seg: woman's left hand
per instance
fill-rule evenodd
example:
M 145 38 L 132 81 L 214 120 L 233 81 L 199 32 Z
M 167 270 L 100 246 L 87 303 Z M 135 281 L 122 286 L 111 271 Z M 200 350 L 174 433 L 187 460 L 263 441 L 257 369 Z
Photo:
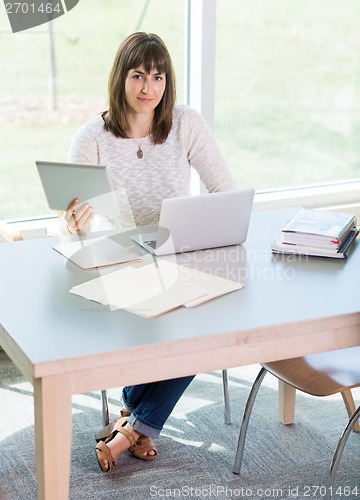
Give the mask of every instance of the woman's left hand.
M 70 234 L 79 233 L 87 233 L 90 229 L 90 224 L 93 219 L 95 215 L 91 207 L 87 204 L 85 204 L 75 211 L 75 207 L 79 204 L 79 200 L 75 199 L 69 206 L 64 216 L 64 218 L 67 223 L 67 227 Z

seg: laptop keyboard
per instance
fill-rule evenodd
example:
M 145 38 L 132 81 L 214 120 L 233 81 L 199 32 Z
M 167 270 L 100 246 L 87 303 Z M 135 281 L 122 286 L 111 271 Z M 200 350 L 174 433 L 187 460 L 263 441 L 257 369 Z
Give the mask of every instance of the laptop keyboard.
M 148 240 L 146 241 L 143 242 L 152 248 L 155 249 L 156 249 L 157 244 L 157 240 Z

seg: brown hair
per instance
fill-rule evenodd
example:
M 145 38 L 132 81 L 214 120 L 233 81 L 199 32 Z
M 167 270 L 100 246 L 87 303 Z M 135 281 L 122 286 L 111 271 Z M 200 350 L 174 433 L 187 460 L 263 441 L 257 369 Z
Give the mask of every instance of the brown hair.
M 112 69 L 110 73 L 108 84 L 109 108 L 103 115 L 106 130 L 118 137 L 127 138 L 130 132 L 130 128 L 127 116 L 127 106 L 125 96 L 125 81 L 130 70 L 135 69 L 143 64 L 147 73 L 154 69 L 160 73 L 166 74 L 166 84 L 163 96 L 156 108 L 150 132 L 151 141 L 155 144 L 162 144 L 167 138 L 172 126 L 172 116 L 176 98 L 175 78 L 170 55 L 164 43 L 160 37 L 152 33 L 136 32 L 125 39 L 120 46 L 116 54 Z

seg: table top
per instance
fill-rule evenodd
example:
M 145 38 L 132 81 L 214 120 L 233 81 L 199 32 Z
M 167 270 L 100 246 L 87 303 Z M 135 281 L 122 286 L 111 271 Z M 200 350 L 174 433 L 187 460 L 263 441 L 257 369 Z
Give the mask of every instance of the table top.
M 168 257 L 184 265 L 189 265 L 244 283 L 244 288 L 191 309 L 180 308 L 153 319 L 144 318 L 123 310 L 110 311 L 108 307 L 87 300 L 69 293 L 71 287 L 100 275 L 98 271 L 84 271 L 66 262 L 52 247 L 57 241 L 54 237 L 0 244 L 0 345 L 10 339 L 32 365 L 95 355 L 111 351 L 130 350 L 140 346 L 161 345 L 194 338 L 203 338 L 205 343 L 212 335 L 227 335 L 241 331 L 255 331 L 265 326 L 291 323 L 338 316 L 360 312 L 360 244 L 357 240 L 346 260 L 275 255 L 271 254 L 270 245 L 285 223 L 299 208 L 252 213 L 247 241 L 243 245 L 212 250 L 206 250 Z

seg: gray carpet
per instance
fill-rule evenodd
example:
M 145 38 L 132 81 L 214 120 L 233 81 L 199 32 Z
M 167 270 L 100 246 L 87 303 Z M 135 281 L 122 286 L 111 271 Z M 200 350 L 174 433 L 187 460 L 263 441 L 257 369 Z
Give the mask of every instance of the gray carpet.
M 346 413 L 340 396 L 322 399 L 297 394 L 296 425 L 284 427 L 278 421 L 277 408 L 276 382 L 270 375 L 266 377 L 257 399 L 249 427 L 242 473 L 239 477 L 232 472 L 239 426 L 248 392 L 258 371 L 258 365 L 229 370 L 233 425 L 227 427 L 223 422 L 222 382 L 221 372 L 198 375 L 176 407 L 158 441 L 159 457 L 155 462 L 142 462 L 127 454 L 121 457 L 115 470 L 107 474 L 101 473 L 94 455 L 94 434 L 101 426 L 101 402 L 99 393 L 73 396 L 73 437 L 70 500 L 131 500 L 200 498 L 257 500 L 271 498 L 284 500 L 322 498 L 320 487 L 324 482 L 333 451 L 346 420 Z M 37 499 L 34 441 L 32 385 L 26 382 L 4 352 L 0 350 L 0 400 L 1 416 L 0 439 L 0 500 L 33 500 Z M 337 478 L 335 499 L 360 500 L 360 435 L 352 433 L 344 452 Z M 118 415 L 120 388 L 109 392 L 110 410 L 113 418 Z M 360 392 L 355 390 L 354 395 L 359 403 Z M 350 494 L 348 488 L 358 488 Z

